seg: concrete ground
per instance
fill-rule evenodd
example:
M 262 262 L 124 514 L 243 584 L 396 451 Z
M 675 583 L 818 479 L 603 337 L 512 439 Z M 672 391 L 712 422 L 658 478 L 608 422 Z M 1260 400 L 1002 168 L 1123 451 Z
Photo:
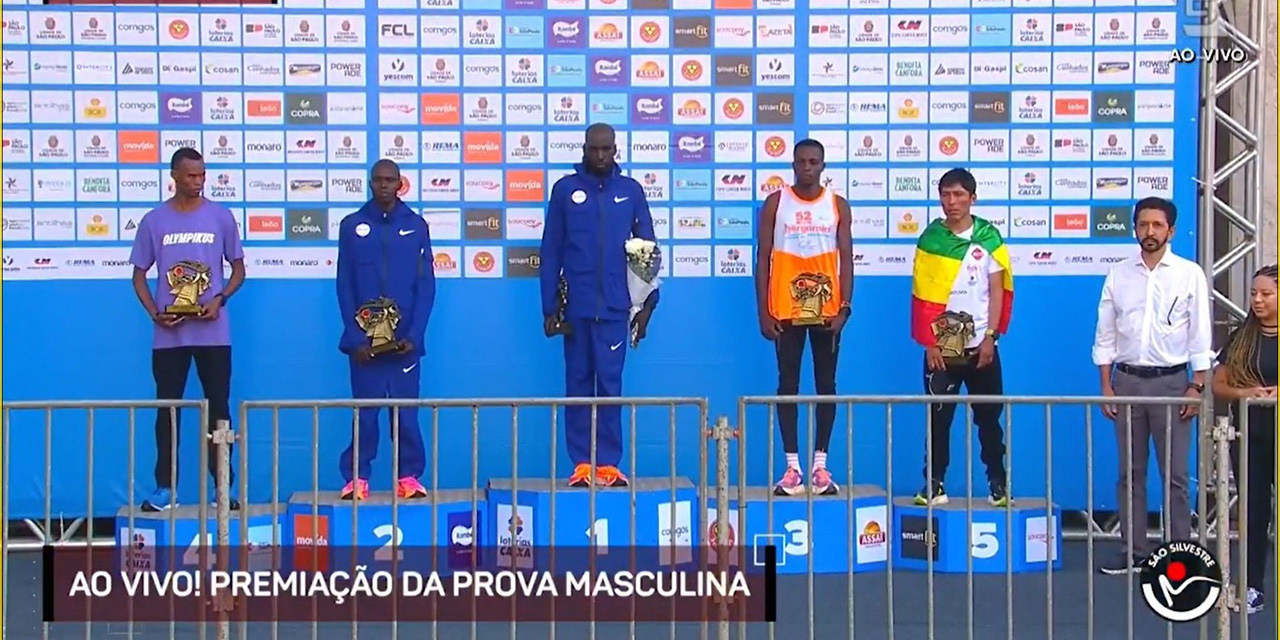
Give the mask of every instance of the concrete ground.
M 1067 542 L 1064 551 L 1064 568 L 1052 575 L 1052 619 L 1048 616 L 1049 586 L 1044 573 L 1013 576 L 1012 630 L 1008 623 L 1007 581 L 1003 575 L 973 576 L 973 612 L 970 617 L 967 576 L 934 574 L 933 621 L 929 621 L 927 575 L 896 569 L 893 576 L 893 623 L 890 631 L 885 573 L 860 574 L 854 577 L 854 627 L 849 631 L 848 585 L 845 576 L 814 576 L 812 629 L 806 577 L 779 577 L 778 621 L 770 634 L 769 624 L 747 624 L 745 638 L 735 623 L 729 630 L 729 638 L 799 640 L 809 638 L 887 640 L 996 640 L 1006 638 L 1020 640 L 1125 640 L 1200 639 L 1200 623 L 1169 625 L 1150 613 L 1136 589 L 1129 591 L 1126 578 L 1093 574 L 1092 634 L 1089 625 L 1087 548 L 1083 542 Z M 351 624 L 312 625 L 307 623 L 282 623 L 275 628 L 268 624 L 249 625 L 244 636 L 234 625 L 229 638 L 305 640 L 403 639 L 407 640 L 462 639 L 586 639 L 594 637 L 586 623 L 556 625 L 553 636 L 549 625 L 528 623 L 518 625 L 486 623 L 473 628 L 467 623 L 416 624 L 362 623 L 354 635 Z M 10 555 L 4 639 L 31 640 L 44 638 L 40 601 L 41 557 L 37 552 Z M 169 624 L 136 626 L 131 637 L 125 623 L 86 624 L 50 624 L 47 638 L 85 640 L 130 638 L 163 640 L 171 637 Z M 704 638 L 701 624 L 644 623 L 636 625 L 634 636 L 626 623 L 597 623 L 595 636 L 615 640 L 630 638 L 696 640 Z M 1249 638 L 1259 640 L 1277 639 L 1274 607 L 1249 617 Z M 218 637 L 212 624 L 203 637 L 195 624 L 177 624 L 171 635 L 180 640 Z M 1205 617 L 1206 638 L 1217 639 L 1215 612 Z M 1234 615 L 1232 639 L 1242 638 L 1239 613 Z M 705 638 L 717 640 L 717 627 L 710 625 Z M 1275 594 L 1273 576 L 1268 576 L 1269 591 Z M 1095 551 L 1100 555 L 1108 550 L 1100 545 Z

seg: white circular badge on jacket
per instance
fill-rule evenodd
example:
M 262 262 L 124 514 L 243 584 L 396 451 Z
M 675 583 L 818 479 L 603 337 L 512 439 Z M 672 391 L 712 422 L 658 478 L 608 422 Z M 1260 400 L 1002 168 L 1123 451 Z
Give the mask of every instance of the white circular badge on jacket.
M 572 193 L 571 198 L 572 202 L 576 204 L 581 204 L 585 202 L 586 198 L 585 191 L 581 190 L 577 190 Z
M 370 225 L 366 223 L 360 223 L 355 230 L 357 236 L 362 237 L 366 237 L 370 233 L 371 229 Z

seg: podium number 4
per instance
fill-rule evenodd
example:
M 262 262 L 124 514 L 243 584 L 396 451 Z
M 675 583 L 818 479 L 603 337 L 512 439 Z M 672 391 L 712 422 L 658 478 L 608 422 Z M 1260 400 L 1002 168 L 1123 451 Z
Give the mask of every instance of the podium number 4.
M 976 522 L 971 524 L 971 548 L 973 557 L 980 559 L 988 559 L 994 557 L 999 551 L 999 541 L 996 536 L 997 528 L 996 523 L 980 523 Z
M 384 524 L 377 527 L 373 531 L 374 535 L 381 539 L 387 539 L 387 542 L 375 552 L 374 560 L 378 562 L 391 562 L 393 557 L 393 548 L 396 561 L 403 560 L 403 533 L 401 529 L 388 524 Z

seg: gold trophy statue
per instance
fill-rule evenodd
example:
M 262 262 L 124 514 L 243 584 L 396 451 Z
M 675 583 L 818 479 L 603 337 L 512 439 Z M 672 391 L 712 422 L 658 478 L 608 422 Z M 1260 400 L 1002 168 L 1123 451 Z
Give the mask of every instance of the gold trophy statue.
M 826 303 L 830 301 L 833 295 L 831 278 L 825 274 L 809 273 L 801 273 L 791 280 L 791 293 L 793 301 L 800 313 L 791 320 L 792 326 L 809 326 L 824 325 L 829 323 L 829 318 L 823 316 L 822 311 Z
M 947 311 L 935 318 L 931 325 L 932 330 L 937 340 L 937 346 L 945 360 L 965 359 L 968 345 L 976 335 L 975 323 L 973 318 L 968 312 L 959 312 Z
M 356 315 L 356 320 L 360 328 L 364 331 L 370 340 L 371 352 L 374 356 L 390 352 L 401 350 L 401 342 L 395 338 L 395 331 L 401 319 L 401 314 L 395 302 L 388 298 L 382 297 L 365 304 L 358 309 Z
M 203 308 L 199 301 L 200 296 L 211 287 L 211 277 L 209 267 L 196 261 L 181 261 L 169 268 L 166 274 L 167 282 L 171 288 L 170 293 L 175 296 L 173 303 L 165 307 L 164 314 L 176 316 L 195 316 L 203 313 Z

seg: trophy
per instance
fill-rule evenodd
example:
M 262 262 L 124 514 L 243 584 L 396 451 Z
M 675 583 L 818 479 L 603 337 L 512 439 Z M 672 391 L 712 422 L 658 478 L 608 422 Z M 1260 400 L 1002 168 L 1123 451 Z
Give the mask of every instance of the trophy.
M 557 292 L 558 300 L 555 316 L 555 325 L 552 331 L 551 335 L 573 335 L 573 329 L 566 319 L 568 296 L 568 288 L 567 281 L 562 275 L 559 280 Z
M 374 356 L 390 352 L 398 351 L 401 347 L 401 343 L 395 338 L 395 331 L 401 319 L 401 314 L 395 302 L 389 298 L 381 297 L 360 307 L 356 314 L 356 320 L 359 326 L 370 340 L 371 352 Z
M 937 346 L 945 360 L 965 359 L 968 345 L 976 334 L 975 322 L 972 316 L 966 312 L 946 311 L 935 318 L 931 325 L 932 330 L 937 340 Z
M 175 296 L 173 303 L 165 307 L 164 314 L 176 316 L 196 316 L 204 311 L 199 302 L 199 297 L 211 287 L 211 277 L 209 267 L 197 261 L 183 260 L 169 268 L 166 275 L 171 294 Z
M 833 296 L 831 278 L 825 274 L 809 273 L 801 273 L 791 280 L 791 295 L 796 309 L 800 313 L 792 315 L 791 324 L 795 326 L 818 326 L 828 324 L 829 319 L 822 315 L 822 310 L 825 305 Z

